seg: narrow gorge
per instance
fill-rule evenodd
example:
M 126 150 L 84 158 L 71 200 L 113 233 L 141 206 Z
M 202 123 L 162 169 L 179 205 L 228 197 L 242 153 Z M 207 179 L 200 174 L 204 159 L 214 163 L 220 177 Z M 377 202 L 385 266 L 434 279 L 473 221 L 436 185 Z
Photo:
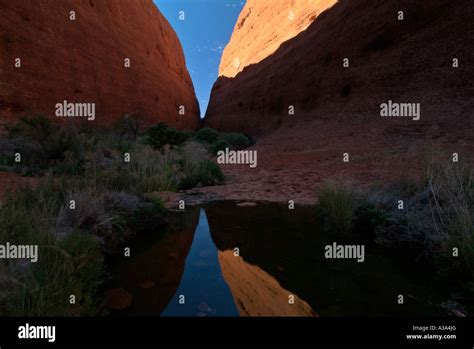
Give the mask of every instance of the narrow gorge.
M 473 314 L 474 220 L 474 25 L 473 0 L 67 0 L 0 0 L 0 314 L 10 321 L 16 317 L 148 317 L 155 327 L 154 317 L 464 317 Z

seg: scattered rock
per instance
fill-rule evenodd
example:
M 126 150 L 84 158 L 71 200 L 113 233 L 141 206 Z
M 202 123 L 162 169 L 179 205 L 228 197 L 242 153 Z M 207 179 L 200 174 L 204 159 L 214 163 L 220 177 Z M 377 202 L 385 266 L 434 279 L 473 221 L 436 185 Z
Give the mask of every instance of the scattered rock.
M 138 283 L 138 287 L 142 288 L 143 289 L 147 289 L 151 288 L 155 286 L 155 283 L 152 281 L 147 280 L 149 281 L 144 281 L 139 284 Z
M 198 310 L 201 312 L 211 312 L 212 310 L 208 304 L 204 302 L 201 302 L 198 306 Z
M 106 291 L 106 305 L 110 308 L 116 310 L 122 310 L 130 307 L 132 303 L 133 297 L 129 292 L 122 288 L 118 288 L 114 289 Z
M 251 202 L 241 202 L 243 203 L 239 203 L 238 202 L 237 207 L 252 207 L 257 206 L 257 203 Z
M 442 303 L 441 307 L 447 310 L 450 315 L 458 317 L 466 317 L 465 311 L 462 306 L 458 303 L 454 301 L 450 300 L 447 301 Z
M 165 191 L 161 192 L 153 192 L 150 196 L 155 198 L 159 198 L 162 200 L 165 207 L 171 209 L 177 209 L 179 200 L 179 194 L 175 192 Z

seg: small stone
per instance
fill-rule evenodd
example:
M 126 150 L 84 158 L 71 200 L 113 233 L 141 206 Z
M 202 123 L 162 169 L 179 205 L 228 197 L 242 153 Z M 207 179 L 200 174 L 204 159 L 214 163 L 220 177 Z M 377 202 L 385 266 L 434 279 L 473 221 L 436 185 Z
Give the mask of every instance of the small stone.
M 115 289 L 111 289 L 106 292 L 106 298 L 107 300 L 106 305 L 110 308 L 116 310 L 122 310 L 128 308 L 132 304 L 133 296 L 123 288 L 117 288 Z
M 144 281 L 138 284 L 138 288 L 139 287 L 143 289 L 147 289 L 151 288 L 155 286 L 155 283 L 152 281 L 151 281 L 147 280 L 149 281 Z
M 211 309 L 207 303 L 203 302 L 201 302 L 198 306 L 198 310 L 201 312 L 211 312 L 212 309 Z
M 241 202 L 243 203 L 239 203 L 238 202 L 237 207 L 252 207 L 257 206 L 257 204 L 253 202 Z
M 454 301 L 450 300 L 446 301 L 448 302 L 443 302 L 441 305 L 441 307 L 447 310 L 449 314 L 458 317 L 466 317 L 465 311 L 460 304 Z

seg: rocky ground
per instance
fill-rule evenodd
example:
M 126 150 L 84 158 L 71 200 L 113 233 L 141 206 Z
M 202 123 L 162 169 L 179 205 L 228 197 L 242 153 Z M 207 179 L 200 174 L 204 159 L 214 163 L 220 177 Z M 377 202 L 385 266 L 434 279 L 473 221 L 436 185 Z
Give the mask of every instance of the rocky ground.
M 38 181 L 36 178 L 19 176 L 19 174 L 11 173 L 0 172 L 0 197 L 2 197 L 8 193 L 9 191 L 14 192 L 19 188 L 26 185 L 30 185 L 34 186 Z

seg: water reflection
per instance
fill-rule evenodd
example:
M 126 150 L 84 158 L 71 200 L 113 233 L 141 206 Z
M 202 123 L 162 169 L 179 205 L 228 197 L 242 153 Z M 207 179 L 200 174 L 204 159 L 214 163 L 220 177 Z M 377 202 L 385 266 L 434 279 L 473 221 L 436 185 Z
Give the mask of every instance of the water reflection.
M 111 282 L 108 288 L 122 291 L 116 293 L 118 298 L 126 292 L 132 297 L 131 304 L 125 304 L 123 309 L 111 309 L 112 315 L 126 315 L 157 316 L 165 309 L 175 294 L 184 273 L 186 258 L 190 250 L 194 235 L 194 231 L 198 222 L 199 214 L 198 210 L 187 210 L 178 214 L 169 215 L 169 231 L 163 235 L 156 232 L 150 232 L 146 235 L 138 235 L 131 246 L 131 257 L 117 256 L 109 261 L 110 266 Z M 124 303 L 119 299 L 112 302 L 116 304 Z
M 123 309 L 112 311 L 113 315 L 208 316 L 316 316 L 363 316 L 385 315 L 424 316 L 443 315 L 437 306 L 446 294 L 410 256 L 375 246 L 367 246 L 364 264 L 351 260 L 329 260 L 324 258 L 324 246 L 335 241 L 342 243 L 360 243 L 350 236 L 347 241 L 324 233 L 319 229 L 312 208 L 299 207 L 294 211 L 289 211 L 286 205 L 260 204 L 256 207 L 237 207 L 235 202 L 218 202 L 203 208 L 187 208 L 185 212 L 176 212 L 170 215 L 170 231 L 163 236 L 137 237 L 137 246 L 132 246 L 132 258 L 119 258 L 112 262 L 113 287 L 130 293 L 133 301 Z M 402 307 L 397 304 L 396 297 L 400 292 L 406 294 L 407 301 Z M 234 247 L 239 247 L 239 256 L 234 255 Z
M 246 263 L 243 258 L 234 254 L 234 251 L 228 250 L 223 252 L 219 250 L 219 261 L 224 278 L 231 289 L 232 295 L 237 305 L 240 316 L 315 316 L 316 314 L 312 308 L 303 300 L 291 292 L 282 288 L 276 279 L 257 266 Z
M 206 215 L 205 210 L 201 208 L 200 213 L 199 222 L 195 231 L 192 245 L 186 260 L 184 272 L 181 282 L 175 295 L 169 304 L 163 312 L 161 316 L 237 316 L 238 312 L 234 300 L 227 284 L 223 278 L 218 258 L 218 252 L 211 238 L 210 231 Z

